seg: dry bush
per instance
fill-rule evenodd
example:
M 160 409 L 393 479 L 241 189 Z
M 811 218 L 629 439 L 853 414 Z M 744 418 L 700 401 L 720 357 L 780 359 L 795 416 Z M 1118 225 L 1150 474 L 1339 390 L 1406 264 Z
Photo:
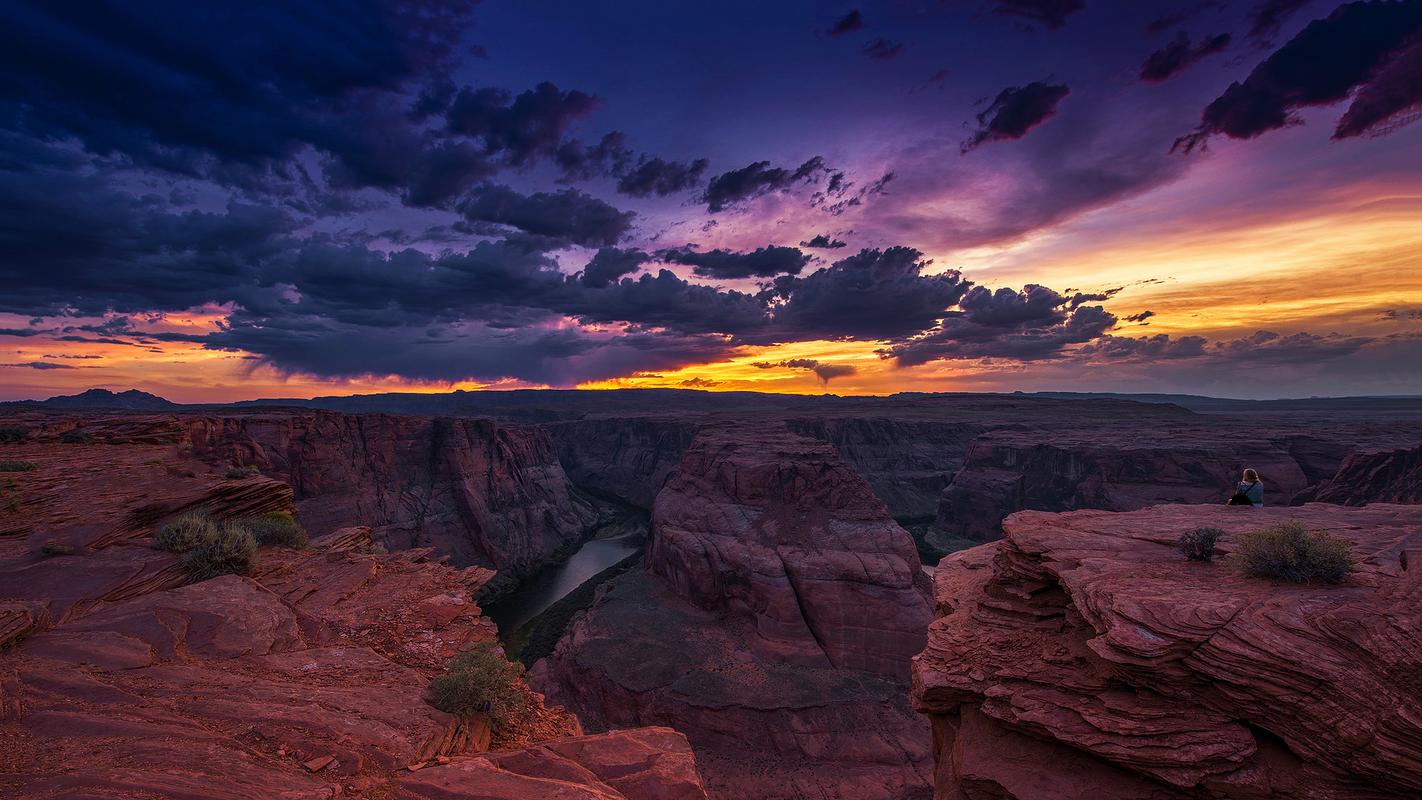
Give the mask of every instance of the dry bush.
M 1181 535 L 1177 541 L 1177 548 L 1188 560 L 1208 562 L 1212 560 L 1215 546 L 1223 531 L 1217 528 L 1209 527 L 1199 527 Z
M 91 444 L 93 440 L 93 436 L 86 431 L 79 429 L 75 429 L 64 432 L 60 437 L 60 442 L 66 444 Z
M 257 548 L 256 540 L 244 526 L 228 522 L 218 525 L 213 536 L 194 547 L 188 554 L 183 563 L 191 582 L 195 583 L 225 574 L 244 574 L 248 572 Z
M 198 512 L 192 512 L 184 515 L 166 525 L 154 535 L 151 545 L 154 549 L 177 553 L 187 552 L 216 536 L 216 526 L 212 519 L 205 514 Z
M 0 472 L 19 472 L 32 471 L 36 469 L 36 465 L 32 462 L 26 461 L 13 460 L 11 461 L 0 461 Z
M 286 512 L 269 512 L 258 516 L 241 519 L 239 523 L 249 531 L 260 545 L 274 545 L 300 549 L 306 546 L 309 538 L 306 531 L 296 522 L 291 514 Z
M 0 443 L 21 443 L 27 440 L 29 436 L 29 429 L 22 425 L 8 425 L 4 426 L 0 426 Z
M 1315 581 L 1338 583 L 1345 579 L 1352 567 L 1350 542 L 1321 530 L 1311 530 L 1302 522 L 1294 520 L 1273 525 L 1241 535 L 1236 542 L 1239 555 L 1247 572 L 1253 575 L 1300 583 Z
M 244 466 L 231 466 L 225 473 L 225 478 L 230 479 L 242 479 L 254 477 L 260 474 L 257 467 L 250 465 Z

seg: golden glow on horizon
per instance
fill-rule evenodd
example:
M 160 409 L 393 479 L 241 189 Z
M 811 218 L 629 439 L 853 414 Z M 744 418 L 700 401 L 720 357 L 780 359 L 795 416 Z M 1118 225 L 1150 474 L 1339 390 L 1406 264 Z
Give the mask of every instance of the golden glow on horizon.
M 1417 329 L 1417 324 L 1385 320 L 1382 311 L 1422 307 L 1422 196 L 1385 186 L 1354 186 L 1315 197 L 1309 207 L 1283 216 L 1261 209 L 1254 215 L 1194 218 L 1186 229 L 1162 209 L 1168 202 L 1149 195 L 1092 213 L 1011 246 L 964 251 L 934 260 L 939 267 L 961 266 L 969 278 L 994 288 L 1031 282 L 1086 291 L 1125 286 L 1105 307 L 1123 318 L 1114 335 L 1202 335 L 1211 339 L 1237 338 L 1261 330 L 1380 335 Z M 0 399 L 42 397 L 94 387 L 141 388 L 183 403 L 397 391 L 425 392 L 526 386 L 517 382 L 418 383 L 383 375 L 340 381 L 280 373 L 238 353 L 204 350 L 196 343 L 166 342 L 135 346 L 96 342 L 67 342 L 36 336 L 0 339 Z M 1009 389 L 1022 367 L 943 362 L 902 370 L 875 354 L 878 343 L 817 341 L 747 349 L 723 362 L 582 384 L 580 388 L 677 387 L 805 393 L 886 394 L 895 392 Z M 230 309 L 210 307 L 157 318 L 143 330 L 196 334 L 210 332 Z M 811 371 L 781 367 L 760 369 L 754 363 L 807 359 L 854 367 L 857 372 L 823 383 Z M 1132 227 L 1112 225 L 1112 217 L 1128 213 L 1146 221 Z M 1127 322 L 1123 317 L 1148 309 L 1155 313 L 1146 326 Z M 0 314 L 0 327 L 25 327 L 25 318 Z M 10 365 L 30 362 L 58 365 L 50 370 Z M 1186 186 L 1159 193 L 1199 191 Z M 72 319 L 48 324 L 83 324 Z

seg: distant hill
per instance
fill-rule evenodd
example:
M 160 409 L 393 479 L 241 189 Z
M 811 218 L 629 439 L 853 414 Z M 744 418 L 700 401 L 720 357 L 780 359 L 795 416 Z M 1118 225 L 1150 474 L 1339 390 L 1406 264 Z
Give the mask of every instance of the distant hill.
M 116 393 L 105 389 L 93 388 L 78 394 L 56 396 L 37 403 L 40 407 L 62 409 L 110 409 L 133 410 L 169 410 L 179 408 L 180 405 L 153 394 L 134 389 Z

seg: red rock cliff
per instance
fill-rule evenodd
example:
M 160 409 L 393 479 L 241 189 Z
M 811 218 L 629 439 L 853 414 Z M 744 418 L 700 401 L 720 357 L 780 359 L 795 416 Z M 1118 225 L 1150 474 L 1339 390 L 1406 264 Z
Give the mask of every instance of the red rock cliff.
M 922 643 L 930 612 L 914 545 L 867 485 L 824 443 L 793 435 L 780 425 L 739 425 L 703 429 L 656 500 L 647 568 L 616 578 L 533 673 L 534 685 L 573 710 L 592 728 L 653 724 L 674 726 L 691 740 L 711 794 L 721 798 L 925 798 L 928 790 L 928 729 L 907 705 L 907 661 Z
M 941 563 L 934 578 L 938 618 L 914 667 L 914 702 L 933 721 L 937 798 L 1013 798 L 1017 800 L 1211 797 L 1334 800 L 1341 798 L 1412 798 L 1422 793 L 1422 716 L 1417 713 L 1422 674 L 1422 507 L 1379 505 L 1351 509 L 1315 504 L 1286 510 L 1166 505 L 1134 512 L 1017 513 L 1005 520 L 1003 541 L 955 554 Z M 1296 518 L 1351 540 L 1357 568 L 1343 585 L 1283 585 L 1244 575 L 1228 557 L 1236 535 L 1266 523 Z M 1201 525 L 1226 530 L 1213 563 L 1187 562 L 1172 546 L 1179 533 Z
M 576 494 L 558 462 L 548 435 L 538 428 L 500 425 L 490 420 L 406 417 L 314 411 L 181 417 L 196 456 L 212 462 L 251 465 L 292 485 L 304 524 L 317 533 L 352 524 L 372 526 L 375 538 L 394 549 L 429 545 L 458 564 L 490 566 L 511 578 L 522 577 L 536 570 L 558 552 L 577 543 L 597 515 Z

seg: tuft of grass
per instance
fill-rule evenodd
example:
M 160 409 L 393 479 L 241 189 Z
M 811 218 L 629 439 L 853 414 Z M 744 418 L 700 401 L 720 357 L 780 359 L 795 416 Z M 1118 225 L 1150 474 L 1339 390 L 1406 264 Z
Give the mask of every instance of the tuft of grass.
M 1177 541 L 1177 548 L 1188 560 L 1207 562 L 1212 560 L 1216 544 L 1223 533 L 1221 529 L 1210 527 L 1198 527 L 1181 535 Z
M 0 472 L 19 472 L 32 471 L 37 468 L 33 462 L 18 460 L 11 460 L 7 461 L 0 461 Z
M 6 425 L 0 427 L 0 443 L 21 443 L 27 440 L 29 436 L 29 430 L 26 426 L 20 425 Z
M 216 536 L 216 525 L 210 517 L 200 512 L 193 512 L 184 515 L 166 525 L 155 534 L 151 546 L 155 549 L 177 553 L 187 552 Z
M 478 642 L 450 660 L 444 673 L 431 683 L 430 694 L 433 705 L 440 710 L 456 715 L 467 716 L 480 713 L 487 714 L 496 729 L 515 725 L 530 712 L 530 699 L 522 686 L 523 665 L 506 660 L 494 642 Z
M 74 429 L 63 433 L 60 437 L 60 442 L 67 444 L 88 444 L 92 443 L 93 439 L 92 435 L 81 429 Z
M 256 476 L 260 474 L 258 468 L 252 465 L 248 465 L 242 466 L 238 465 L 234 465 L 225 472 L 225 478 L 230 479 L 242 479 Z
M 286 512 L 270 512 L 256 516 L 242 519 L 238 523 L 247 529 L 260 545 L 275 545 L 298 549 L 306 546 L 309 539 L 307 532 L 297 523 L 291 514 Z
M 257 542 L 250 532 L 242 525 L 228 522 L 217 525 L 212 537 L 201 542 L 190 551 L 184 560 L 183 565 L 193 583 L 228 574 L 246 574 L 250 569 L 257 547 Z
M 1315 581 L 1337 583 L 1345 579 L 1352 568 L 1351 548 L 1349 540 L 1334 536 L 1323 530 L 1311 530 L 1302 522 L 1293 519 L 1241 535 L 1236 542 L 1239 555 L 1247 572 L 1252 575 L 1300 583 Z

